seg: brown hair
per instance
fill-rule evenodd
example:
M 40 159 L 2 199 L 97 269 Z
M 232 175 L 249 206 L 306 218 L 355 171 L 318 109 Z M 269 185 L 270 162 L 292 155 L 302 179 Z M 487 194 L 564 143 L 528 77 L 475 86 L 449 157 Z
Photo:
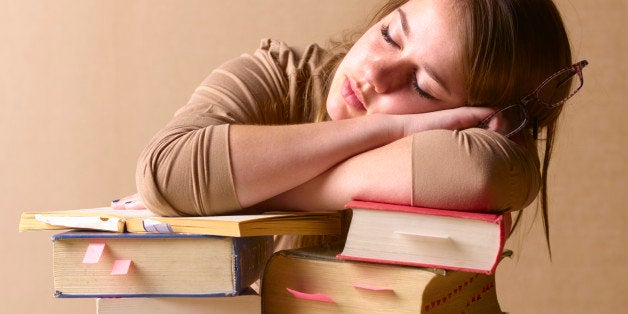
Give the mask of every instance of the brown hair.
M 517 102 L 530 93 L 549 75 L 571 64 L 571 47 L 560 15 L 552 0 L 456 0 L 453 7 L 461 13 L 462 30 L 466 30 L 463 46 L 465 70 L 467 79 L 468 104 L 501 107 Z M 525 107 L 534 123 L 530 123 L 519 136 L 523 142 L 530 143 L 533 150 L 532 129 L 535 125 L 544 130 L 544 140 L 536 142 L 536 146 L 544 145 L 541 194 L 540 201 L 546 240 L 550 254 L 547 183 L 548 169 L 555 137 L 557 120 L 561 110 L 560 106 L 550 110 L 538 103 L 530 103 Z M 361 34 L 409 0 L 390 0 L 376 11 L 365 27 L 347 35 L 341 41 L 331 41 L 327 61 L 321 74 L 326 78 L 317 117 L 318 122 L 326 119 L 325 101 L 333 75 L 338 65 Z M 565 97 L 569 91 L 566 88 L 557 92 Z M 516 218 L 513 228 L 519 224 L 521 213 Z
M 474 0 L 472 1 L 461 1 L 463 29 L 467 29 L 466 37 L 466 46 L 468 71 L 467 75 L 468 103 L 472 105 L 489 104 L 493 106 L 502 107 L 519 101 L 534 90 L 543 80 L 557 71 L 572 64 L 571 47 L 560 15 L 552 0 Z M 557 120 L 561 111 L 561 105 L 550 110 L 538 102 L 525 105 L 531 120 L 520 136 L 524 141 L 531 141 L 534 126 L 544 129 L 544 141 L 537 142 L 537 146 L 544 142 L 541 194 L 540 201 L 546 241 L 551 256 L 549 228 L 547 182 L 548 170 L 555 137 Z M 555 92 L 565 97 L 569 92 L 569 86 Z M 519 213 L 513 227 L 517 226 L 521 217 Z

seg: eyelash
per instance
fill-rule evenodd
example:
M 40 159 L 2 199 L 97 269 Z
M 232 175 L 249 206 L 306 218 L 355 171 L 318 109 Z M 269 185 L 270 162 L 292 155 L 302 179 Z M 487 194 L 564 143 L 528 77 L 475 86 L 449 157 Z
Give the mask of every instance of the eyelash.
M 392 38 L 390 35 L 389 30 L 389 26 L 387 25 L 383 25 L 380 31 L 383 38 L 385 42 L 394 47 L 399 49 L 400 47 Z
M 380 32 L 383 39 L 386 43 L 398 49 L 401 49 L 400 45 L 395 42 L 390 35 L 389 30 L 389 26 L 384 24 L 381 28 Z M 434 100 L 436 98 L 433 96 L 421 89 L 419 85 L 416 77 L 416 73 L 413 73 L 412 86 L 413 88 L 420 96 L 425 98 Z

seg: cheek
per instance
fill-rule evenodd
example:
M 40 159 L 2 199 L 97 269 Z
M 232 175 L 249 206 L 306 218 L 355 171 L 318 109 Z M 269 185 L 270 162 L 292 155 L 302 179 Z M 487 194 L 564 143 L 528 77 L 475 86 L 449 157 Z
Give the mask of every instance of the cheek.
M 338 120 L 342 118 L 341 101 L 341 93 L 340 85 L 342 82 L 341 78 L 343 76 L 340 71 L 336 71 L 332 80 L 329 91 L 326 101 L 326 111 L 332 120 Z
M 352 75 L 354 74 L 353 68 L 355 68 L 355 63 L 359 63 L 355 55 L 357 43 L 350 50 L 339 64 L 333 76 L 326 101 L 326 111 L 332 120 L 337 120 L 349 118 L 347 111 L 346 105 L 344 102 L 341 92 L 344 81 L 347 74 Z
M 387 114 L 412 114 L 425 112 L 425 106 L 414 97 L 404 92 L 396 92 L 396 93 L 380 95 L 376 98 L 372 100 L 371 106 L 372 112 Z

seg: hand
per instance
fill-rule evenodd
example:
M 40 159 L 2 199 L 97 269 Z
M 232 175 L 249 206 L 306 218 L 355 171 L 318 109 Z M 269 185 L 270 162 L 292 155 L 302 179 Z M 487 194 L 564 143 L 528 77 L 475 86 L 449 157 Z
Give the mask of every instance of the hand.
M 121 198 L 122 199 L 115 200 L 111 202 L 111 207 L 114 209 L 129 210 L 146 209 L 146 208 L 140 197 L 138 193 L 135 193 L 135 194 Z
M 495 111 L 493 108 L 483 107 L 470 107 L 466 106 L 453 109 L 448 109 L 418 114 L 406 115 L 399 115 L 394 118 L 398 119 L 402 125 L 403 131 L 403 135 L 406 136 L 419 132 L 438 129 L 457 130 L 461 130 L 479 126 L 480 122 L 490 115 Z M 489 123 L 488 130 L 498 131 L 499 123 Z
M 520 126 L 521 126 L 525 118 L 525 117 L 522 111 L 518 111 L 516 107 L 509 107 L 515 110 L 501 110 L 491 115 L 485 119 L 487 121 L 482 121 L 478 127 L 494 131 L 503 135 L 508 135 Z

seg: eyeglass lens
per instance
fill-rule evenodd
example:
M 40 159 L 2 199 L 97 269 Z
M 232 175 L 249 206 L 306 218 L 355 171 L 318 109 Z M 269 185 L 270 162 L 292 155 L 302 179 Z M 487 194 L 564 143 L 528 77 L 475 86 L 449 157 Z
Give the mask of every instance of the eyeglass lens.
M 583 83 L 577 71 L 571 69 L 567 69 L 555 75 L 543 84 L 539 89 L 537 93 L 538 100 L 548 107 L 555 107 L 561 105 L 578 91 Z

